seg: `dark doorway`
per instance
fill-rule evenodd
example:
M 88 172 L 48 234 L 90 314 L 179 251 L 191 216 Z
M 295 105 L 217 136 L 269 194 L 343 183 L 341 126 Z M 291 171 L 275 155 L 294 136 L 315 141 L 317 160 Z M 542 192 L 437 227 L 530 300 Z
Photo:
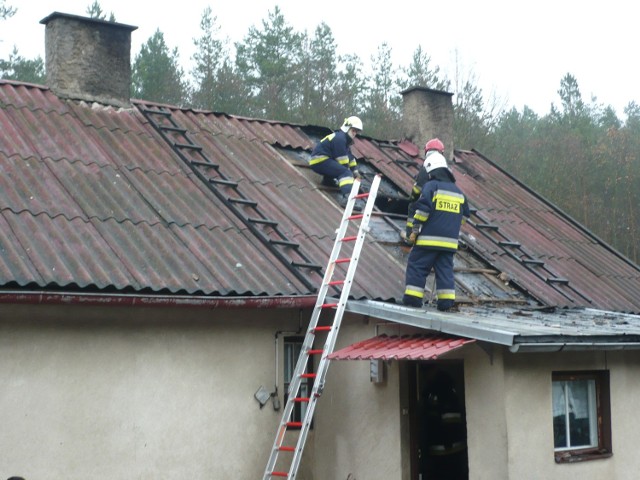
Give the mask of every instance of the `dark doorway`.
M 464 376 L 463 361 L 447 361 L 439 360 L 431 362 L 409 362 L 409 393 L 411 400 L 411 438 L 412 480 L 468 480 L 468 470 Z

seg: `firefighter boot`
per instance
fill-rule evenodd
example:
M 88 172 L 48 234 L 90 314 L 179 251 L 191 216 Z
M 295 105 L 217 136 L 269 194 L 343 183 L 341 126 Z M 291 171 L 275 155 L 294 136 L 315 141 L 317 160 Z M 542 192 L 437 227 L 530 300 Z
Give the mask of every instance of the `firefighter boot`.
M 440 311 L 458 311 L 457 306 L 456 308 L 454 300 L 448 299 L 444 299 L 446 300 L 438 300 L 437 305 L 437 309 Z

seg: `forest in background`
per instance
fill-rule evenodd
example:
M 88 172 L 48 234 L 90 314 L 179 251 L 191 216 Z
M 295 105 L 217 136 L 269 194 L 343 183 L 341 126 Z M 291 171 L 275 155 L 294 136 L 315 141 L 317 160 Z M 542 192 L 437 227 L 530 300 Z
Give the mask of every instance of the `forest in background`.
M 631 100 L 625 108 L 623 121 L 612 107 L 582 97 L 577 79 L 570 72 L 559 80 L 558 105 L 552 104 L 548 114 L 538 115 L 526 106 L 520 111 L 502 104 L 492 95 L 487 95 L 478 87 L 472 72 L 449 79 L 420 45 L 415 48 L 410 65 L 397 66 L 392 63 L 390 46 L 383 42 L 368 64 L 354 54 L 341 55 L 329 25 L 321 22 L 312 34 L 295 30 L 276 5 L 259 26 L 251 26 L 241 42 L 233 43 L 221 35 L 221 29 L 211 8 L 204 9 L 194 42 L 196 49 L 186 72 L 181 65 L 178 48 L 167 45 L 159 28 L 141 47 L 132 62 L 132 97 L 192 108 L 250 117 L 337 128 L 346 116 L 357 115 L 363 120 L 366 136 L 381 139 L 401 139 L 401 91 L 412 85 L 453 92 L 455 146 L 459 149 L 474 149 L 555 205 L 633 261 L 638 264 L 640 147 L 640 106 Z M 16 45 L 7 59 L 0 59 L 0 78 L 46 85 L 44 60 L 23 58 Z M 95 0 L 86 10 L 88 17 L 117 22 L 113 13 L 106 14 Z M 16 8 L 0 0 L 0 22 L 15 14 Z

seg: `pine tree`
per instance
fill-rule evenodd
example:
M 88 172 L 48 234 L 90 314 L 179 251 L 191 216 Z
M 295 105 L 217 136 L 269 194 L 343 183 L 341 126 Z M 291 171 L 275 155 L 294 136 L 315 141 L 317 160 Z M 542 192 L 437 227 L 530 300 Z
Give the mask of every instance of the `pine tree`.
M 316 29 L 313 37 L 307 40 L 302 60 L 301 71 L 301 86 L 300 91 L 302 95 L 298 115 L 293 115 L 301 122 L 319 125 L 334 125 L 344 114 L 335 110 L 336 94 L 339 78 L 337 67 L 338 56 L 336 42 L 329 26 L 325 23 L 321 23 Z
M 303 41 L 304 36 L 293 29 L 286 21 L 278 6 L 268 13 L 268 19 L 263 21 L 261 30 L 252 26 L 243 41 L 236 44 L 236 65 L 241 76 L 252 92 L 251 102 L 256 116 L 272 119 L 286 120 L 290 118 L 290 109 L 299 97 L 298 90 Z
M 165 42 L 163 33 L 158 29 L 142 47 L 134 62 L 132 75 L 133 91 L 133 97 L 156 102 L 178 105 L 183 105 L 187 100 L 188 86 L 185 80 L 183 71 L 179 64 L 179 55 L 176 47 L 171 53 Z
M 40 56 L 32 60 L 27 59 L 19 55 L 17 48 L 14 46 L 13 50 L 8 60 L 0 59 L 0 78 L 22 81 L 27 83 L 42 84 L 46 84 L 46 79 L 44 62 Z
M 213 16 L 211 8 L 207 7 L 204 11 L 200 23 L 201 35 L 198 39 L 194 39 L 194 44 L 197 50 L 192 58 L 195 64 L 191 74 L 194 80 L 194 88 L 192 100 L 192 105 L 198 108 L 215 110 L 219 104 L 218 85 L 219 75 L 225 61 L 229 61 L 226 51 L 227 42 L 219 38 L 220 27 L 217 22 L 217 17 Z
M 378 48 L 376 55 L 371 57 L 373 74 L 368 80 L 366 94 L 366 109 L 362 119 L 367 125 L 367 134 L 379 138 L 397 138 L 401 133 L 399 103 L 392 100 L 398 98 L 396 74 L 391 57 L 392 49 L 385 41 Z

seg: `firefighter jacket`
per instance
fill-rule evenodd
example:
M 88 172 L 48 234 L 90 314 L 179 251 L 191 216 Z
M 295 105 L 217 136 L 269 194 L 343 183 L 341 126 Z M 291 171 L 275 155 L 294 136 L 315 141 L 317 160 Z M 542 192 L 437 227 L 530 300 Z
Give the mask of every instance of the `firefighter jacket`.
M 320 142 L 317 143 L 311 154 L 309 165 L 313 166 L 332 158 L 340 164 L 353 170 L 357 167 L 356 159 L 351 152 L 350 147 L 354 140 L 346 133 L 341 130 L 337 130 L 323 138 Z
M 470 212 L 467 200 L 462 192 L 455 183 L 433 179 L 424 184 L 421 195 L 415 206 L 415 212 L 413 220 L 413 231 L 418 234 L 415 244 L 416 246 L 448 251 L 456 251 L 458 247 L 458 239 L 461 225 L 470 216 Z
M 412 231 L 413 225 L 413 220 L 415 212 L 415 204 L 419 199 L 421 195 L 423 186 L 429 180 L 429 176 L 424 168 L 420 168 L 420 170 L 414 182 L 409 198 L 408 212 L 407 219 L 406 228 L 406 232 L 407 238 Z

